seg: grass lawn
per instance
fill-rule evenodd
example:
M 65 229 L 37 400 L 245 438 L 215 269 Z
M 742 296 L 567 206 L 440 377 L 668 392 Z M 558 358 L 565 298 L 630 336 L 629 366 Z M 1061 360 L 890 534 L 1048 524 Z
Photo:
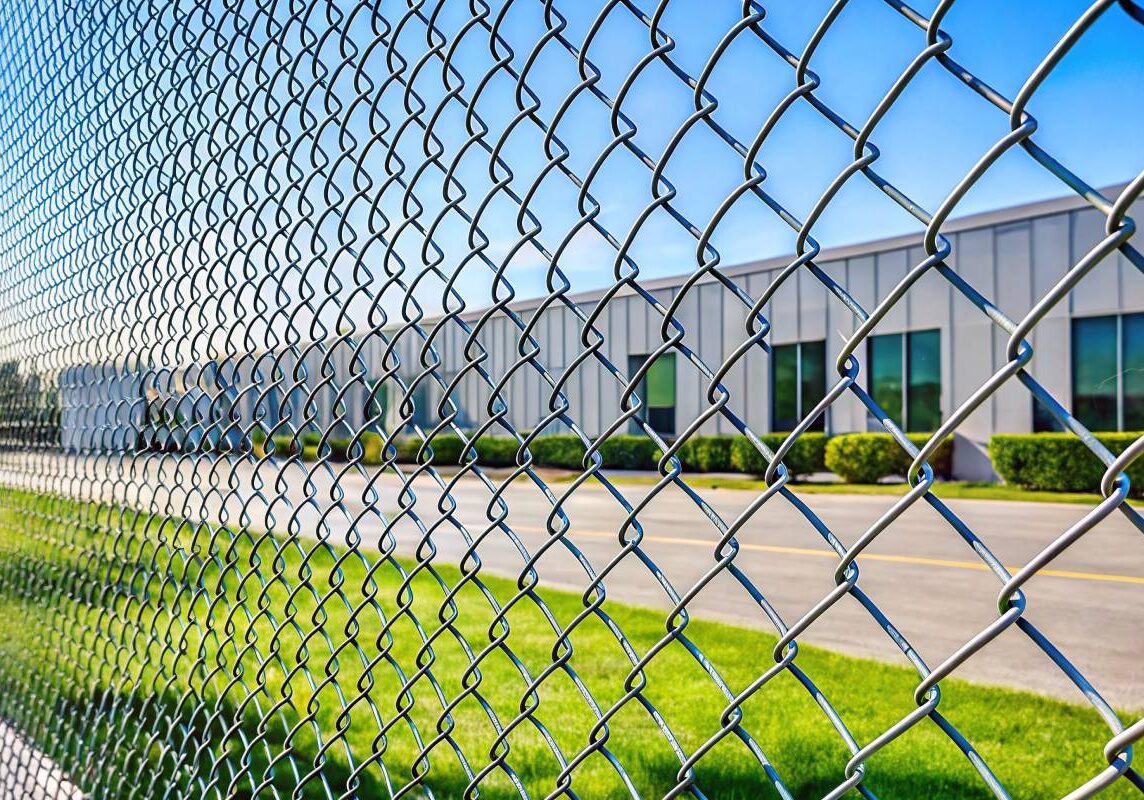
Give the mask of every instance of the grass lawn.
M 266 784 L 307 797 L 388 797 L 420 774 L 436 798 L 460 798 L 473 772 L 491 768 L 480 798 L 506 798 L 549 795 L 562 765 L 586 752 L 568 787 L 580 798 L 660 797 L 675 785 L 680 760 L 673 747 L 689 755 L 717 733 L 728 702 L 706 670 L 717 671 L 731 693 L 739 693 L 772 665 L 773 635 L 697 619 L 685 626 L 685 641 L 672 641 L 631 681 L 632 665 L 664 638 L 664 612 L 604 603 L 608 618 L 586 611 L 579 594 L 520 588 L 512 581 L 380 557 L 376 548 L 353 552 L 275 536 L 190 524 L 51 497 L 0 491 L 0 715 L 22 729 L 98 798 L 160 796 L 171 781 L 190 786 L 193 797 L 249 797 Z M 912 710 L 915 671 L 803 647 L 794 662 L 804 676 L 784 670 L 745 702 L 740 729 L 721 739 L 694 769 L 695 785 L 710 799 L 778 798 L 746 735 L 795 798 L 818 798 L 842 781 L 849 752 L 808 685 L 830 701 L 859 744 L 866 744 Z M 1101 770 L 1108 729 L 1092 710 L 1023 692 L 945 680 L 939 712 L 963 732 L 1016 798 L 1058 797 Z M 922 722 L 869 760 L 864 784 L 881 798 L 992 798 L 970 762 L 931 719 Z M 1138 797 L 1124 780 L 1102 797 Z M 592 732 L 599 714 L 614 708 L 605 731 Z M 495 623 L 493 605 L 501 608 L 509 628 Z M 700 664 L 688 647 L 700 648 L 709 660 Z M 621 764 L 631 784 L 625 785 L 613 763 Z M 611 626 L 627 634 L 621 644 Z
M 973 499 L 1096 505 L 1102 498 L 1094 493 L 1037 491 L 993 482 L 961 481 L 943 481 L 936 484 L 934 491 L 943 499 Z M 793 482 L 789 487 L 797 494 L 827 494 L 900 496 L 906 494 L 908 487 L 905 483 L 866 484 L 814 482 Z M 763 480 L 746 477 L 717 477 L 700 474 L 685 475 L 686 482 L 694 488 L 705 488 L 762 491 L 768 486 Z M 627 475 L 620 471 L 608 471 L 608 477 L 614 484 L 653 485 L 659 480 L 651 475 Z M 1144 501 L 1135 499 L 1128 501 L 1134 505 L 1144 505 Z M 569 481 L 576 479 L 574 475 L 563 479 Z

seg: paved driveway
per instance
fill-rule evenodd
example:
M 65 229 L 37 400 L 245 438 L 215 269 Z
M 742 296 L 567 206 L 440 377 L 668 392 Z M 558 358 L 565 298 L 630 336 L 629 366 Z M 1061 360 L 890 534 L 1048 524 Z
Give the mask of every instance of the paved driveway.
M 1041 629 L 1115 705 L 1144 709 L 1144 537 L 1117 513 L 1091 531 L 1026 586 L 1028 618 Z M 919 502 L 882 534 L 860 559 L 860 585 L 931 667 L 996 618 L 999 583 L 956 532 L 927 504 Z M 819 534 L 787 499 L 776 497 L 751 517 L 738 536 L 741 549 L 735 561 L 790 625 L 832 589 L 836 559 Z M 666 580 L 682 595 L 713 567 L 717 529 L 681 490 L 671 488 L 640 514 L 646 551 L 660 571 L 658 576 L 630 554 L 605 579 L 609 599 L 668 609 L 674 604 L 659 581 Z M 179 467 L 173 459 L 153 462 L 114 486 L 104 479 L 107 462 L 71 460 L 71 467 L 50 472 L 69 475 L 65 485 L 74 496 L 103 496 L 193 517 L 205 502 L 215 519 L 237 520 L 241 505 L 259 522 L 266 514 L 252 469 L 241 467 L 227 490 L 228 465 L 213 475 L 206 465 Z M 961 500 L 948 503 L 1007 566 L 1022 565 L 1086 512 L 1087 506 Z M 328 474 L 315 475 L 309 486 L 301 469 L 287 471 L 276 487 L 277 468 L 266 468 L 263 477 L 266 496 L 288 499 L 296 510 L 310 496 L 314 505 L 296 513 L 303 534 L 343 541 L 352 519 L 366 509 L 367 478 L 350 473 L 335 483 Z M 1081 701 L 1077 688 L 1014 626 L 958 670 L 958 677 L 1024 688 Z M 603 487 L 593 483 L 578 488 L 564 505 L 572 525 L 569 538 L 598 571 L 613 560 L 621 548 L 617 534 L 626 513 Z M 800 641 L 905 665 L 903 654 L 854 597 L 846 597 L 800 637 Z M 804 499 L 844 544 L 851 544 L 895 501 L 892 497 L 812 495 Z M 723 571 L 688 605 L 694 615 L 774 629 L 741 585 Z M 545 540 L 552 501 L 537 487 L 520 479 L 504 491 L 510 526 L 531 553 Z M 489 489 L 474 478 L 465 478 L 452 489 L 456 518 L 473 537 L 488 529 Z M 536 564 L 542 583 L 583 592 L 590 578 L 565 547 L 552 547 Z M 479 551 L 485 571 L 515 578 L 524 561 L 517 544 L 498 528 L 481 540 Z M 704 489 L 709 512 L 732 521 L 756 498 L 755 492 Z M 454 525 L 441 525 L 431 535 L 440 560 L 456 563 L 467 549 L 465 537 Z M 414 485 L 417 513 L 430 525 L 442 517 L 442 496 L 427 478 Z M 377 509 L 389 516 L 399 508 L 400 480 L 387 474 L 376 479 Z M 399 554 L 414 556 L 422 537 L 410 522 L 394 526 Z M 376 545 L 385 526 L 381 517 L 366 513 L 356 525 L 366 544 Z M 347 514 L 334 513 L 319 524 L 335 486 L 343 493 Z M 291 511 L 279 501 L 273 526 L 282 529 Z M 622 490 L 633 504 L 649 487 L 623 485 Z M 567 491 L 568 484 L 553 483 L 553 492 Z

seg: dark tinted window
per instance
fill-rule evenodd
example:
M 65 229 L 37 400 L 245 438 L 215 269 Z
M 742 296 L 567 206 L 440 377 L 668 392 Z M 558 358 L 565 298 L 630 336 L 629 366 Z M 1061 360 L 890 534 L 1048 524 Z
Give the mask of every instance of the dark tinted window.
M 790 431 L 797 425 L 799 417 L 798 394 L 798 344 L 789 344 L 772 347 L 772 431 Z
M 1144 431 L 1144 313 L 1123 316 L 1122 334 L 1123 356 L 1122 361 L 1123 379 L 1123 426 L 1126 431 Z
M 1118 429 L 1117 390 L 1117 318 L 1113 315 L 1072 320 L 1072 375 L 1073 413 L 1088 429 L 1095 431 L 1114 431 Z
M 906 418 L 910 431 L 932 432 L 941 425 L 941 396 L 940 334 L 938 330 L 910 332 L 907 338 L 907 369 L 908 381 Z
M 868 390 L 874 400 L 895 424 L 901 427 L 905 423 L 902 416 L 903 408 L 903 371 L 902 334 L 884 334 L 870 337 L 868 345 L 869 379 Z

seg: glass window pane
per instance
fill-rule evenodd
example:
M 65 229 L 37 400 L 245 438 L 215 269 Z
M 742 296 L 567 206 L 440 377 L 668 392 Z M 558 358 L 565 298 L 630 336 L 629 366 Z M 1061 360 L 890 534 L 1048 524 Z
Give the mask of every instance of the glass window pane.
M 643 432 L 637 420 L 646 418 L 647 400 L 647 383 L 646 376 L 636 385 L 636 395 L 642 410 L 637 416 L 632 418 L 629 423 L 629 433 L 638 434 Z M 638 373 L 646 359 L 646 355 L 630 355 L 628 359 L 628 375 L 633 376 Z
M 787 432 L 797 425 L 798 419 L 797 387 L 798 377 L 798 344 L 789 344 L 772 347 L 772 429 L 776 431 Z
M 1144 313 L 1127 315 L 1122 318 L 1122 332 L 1123 354 L 1122 360 L 1123 378 L 1123 428 L 1128 431 L 1144 431 Z
M 868 348 L 869 374 L 868 390 L 875 401 L 895 424 L 902 425 L 902 377 L 903 373 L 902 352 L 902 334 L 887 334 L 870 337 Z
M 668 353 L 660 356 L 651 366 L 646 377 L 647 386 L 646 391 L 647 404 L 651 408 L 666 408 L 675 406 L 675 353 Z
M 826 361 L 825 341 L 805 342 L 800 345 L 801 389 L 801 407 L 800 420 L 806 417 L 824 397 L 826 388 Z M 811 425 L 811 430 L 824 431 L 825 413 Z
M 908 333 L 907 348 L 908 380 L 906 422 L 912 432 L 932 432 L 941 425 L 941 398 L 940 330 L 928 330 Z
M 661 435 L 671 436 L 675 434 L 675 409 L 673 405 L 670 407 L 652 407 L 648 409 L 648 422 L 653 430 L 657 433 Z
M 1034 432 L 1058 432 L 1064 429 L 1056 420 L 1042 403 L 1035 398 L 1032 399 L 1033 409 L 1033 428 Z
M 410 424 L 424 428 L 430 427 L 430 405 L 428 388 L 425 382 L 417 385 L 410 394 L 409 398 L 413 406 Z
M 1117 427 L 1117 376 L 1116 317 L 1105 316 L 1074 319 L 1072 325 L 1072 370 L 1073 414 L 1089 429 L 1095 431 L 1115 431 Z

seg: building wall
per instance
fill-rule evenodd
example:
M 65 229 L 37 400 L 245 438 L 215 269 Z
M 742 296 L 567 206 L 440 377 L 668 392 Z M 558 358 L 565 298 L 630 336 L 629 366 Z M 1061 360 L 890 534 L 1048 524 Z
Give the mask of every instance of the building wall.
M 1104 217 L 1091 208 L 1068 208 L 1069 200 L 1052 202 L 970 218 L 948 226 L 953 255 L 946 262 L 1011 320 L 1018 321 L 1103 237 Z M 941 412 L 944 420 L 1004 364 L 1008 335 L 935 270 L 925 274 L 875 328 L 874 334 L 940 329 L 941 341 Z M 1066 406 L 1070 404 L 1070 321 L 1073 317 L 1144 311 L 1144 274 L 1119 252 L 1103 260 L 1038 326 L 1030 338 L 1036 352 L 1028 370 Z M 828 380 L 836 375 L 833 364 L 857 326 L 855 315 L 804 269 L 782 284 L 762 312 L 773 328 L 766 341 L 774 345 L 826 339 Z M 915 236 L 828 253 L 816 263 L 869 312 L 925 257 Z M 676 316 L 687 332 L 682 342 L 714 370 L 746 339 L 744 302 L 720 283 L 710 279 L 693 287 L 680 302 Z M 1015 379 L 983 403 L 959 428 L 955 460 L 956 475 L 974 480 L 993 477 L 984 448 L 993 432 L 1031 432 L 1033 425 L 1032 398 Z M 605 339 L 599 353 L 626 377 L 628 355 L 648 353 L 662 342 L 662 313 L 637 294 L 628 291 L 613 298 L 597 316 L 596 325 Z M 621 381 L 592 357 L 569 374 L 565 387 L 571 414 L 589 436 L 599 435 L 620 414 Z M 734 365 L 723 381 L 731 396 L 730 408 L 757 432 L 771 430 L 771 369 L 769 356 L 757 346 Z M 537 360 L 558 378 L 583 351 L 583 323 L 568 309 L 559 307 L 537 312 L 533 302 L 514 308 L 524 325 L 538 312 L 545 317 L 536 327 L 541 353 Z M 544 417 L 551 390 L 528 364 L 505 385 L 511 423 L 518 429 L 531 429 Z M 709 407 L 707 378 L 677 355 L 676 428 L 678 433 Z M 520 330 L 501 312 L 485 322 L 476 340 L 488 349 L 499 380 L 515 354 Z M 849 391 L 829 409 L 825 427 L 834 433 L 880 429 Z M 786 264 L 777 261 L 727 270 L 736 282 L 757 299 Z M 459 401 L 473 420 L 487 415 L 488 384 L 472 375 Z M 461 345 L 468 333 L 454 320 L 452 337 L 439 353 L 449 375 L 462 368 Z M 683 279 L 648 283 L 660 305 L 673 303 Z M 704 422 L 699 433 L 734 433 L 732 421 L 717 416 Z M 402 344 L 402 362 L 417 362 L 419 342 L 409 336 Z M 595 312 L 599 297 L 583 296 L 576 303 L 584 316 Z M 476 326 L 481 315 L 465 316 L 465 325 Z M 856 352 L 865 366 L 865 345 Z
M 673 303 L 685 333 L 682 343 L 714 371 L 745 341 L 748 305 L 765 293 L 787 262 L 778 259 L 726 269 L 727 276 L 750 297 L 745 299 L 714 279 L 704 279 L 678 299 L 683 278 L 659 279 L 641 284 L 653 300 L 626 289 L 599 309 L 600 293 L 575 297 L 575 309 L 539 300 L 521 302 L 507 310 L 467 312 L 463 317 L 423 321 L 420 328 L 396 324 L 356 342 L 311 343 L 295 353 L 266 354 L 198 372 L 193 383 L 212 396 L 225 383 L 242 420 L 262 419 L 266 428 L 277 424 L 282 403 L 287 421 L 281 432 L 313 423 L 324 428 L 340 422 L 346 432 L 364 425 L 370 384 L 386 374 L 387 413 L 380 427 L 391 431 L 403 426 L 402 399 L 415 401 L 415 422 L 426 431 L 440 424 L 438 408 L 448 383 L 461 376 L 452 397 L 458 408 L 457 426 L 470 431 L 501 411 L 493 390 L 503 399 L 507 422 L 519 432 L 544 425 L 547 432 L 567 430 L 567 423 L 550 420 L 555 382 L 570 405 L 566 416 L 592 438 L 617 427 L 630 356 L 650 353 L 663 343 L 663 314 Z M 947 264 L 1012 320 L 1019 320 L 1103 235 L 1104 217 L 1073 197 L 956 220 L 943 227 L 953 249 Z M 1005 363 L 1007 335 L 936 271 L 926 272 L 876 327 L 874 334 L 939 329 L 941 339 L 941 412 L 944 420 Z M 1031 338 L 1036 353 L 1028 370 L 1062 402 L 1070 405 L 1070 320 L 1075 317 L 1144 311 L 1144 274 L 1119 252 L 1103 260 L 1035 329 Z M 61 379 L 64 445 L 80 449 L 136 439 L 109 433 L 109 428 L 131 428 L 142 404 L 131 403 L 145 382 L 107 367 L 76 367 Z M 770 324 L 769 345 L 826 340 L 828 383 L 837 377 L 833 365 L 858 324 L 855 316 L 805 268 L 779 286 L 761 313 Z M 916 235 L 824 252 L 815 263 L 867 310 L 873 310 L 924 256 Z M 1013 380 L 972 413 L 959 428 L 954 467 L 958 477 L 979 479 L 993 476 L 984 448 L 991 433 L 1032 431 L 1032 399 L 1024 388 Z M 729 409 L 756 432 L 771 431 L 771 356 L 757 345 L 735 361 L 722 382 L 730 394 Z M 676 358 L 676 432 L 680 433 L 709 408 L 709 379 L 679 354 Z M 878 429 L 857 398 L 847 391 L 829 408 L 824 426 L 833 433 Z M 718 414 L 701 423 L 700 434 L 734 433 L 732 421 Z M 584 318 L 591 318 L 599 334 L 585 334 Z M 521 343 L 524 326 L 529 326 L 535 341 Z M 306 387 L 291 395 L 286 389 L 298 379 Z M 865 344 L 856 351 L 865 371 Z M 487 431 L 504 433 L 496 423 Z

